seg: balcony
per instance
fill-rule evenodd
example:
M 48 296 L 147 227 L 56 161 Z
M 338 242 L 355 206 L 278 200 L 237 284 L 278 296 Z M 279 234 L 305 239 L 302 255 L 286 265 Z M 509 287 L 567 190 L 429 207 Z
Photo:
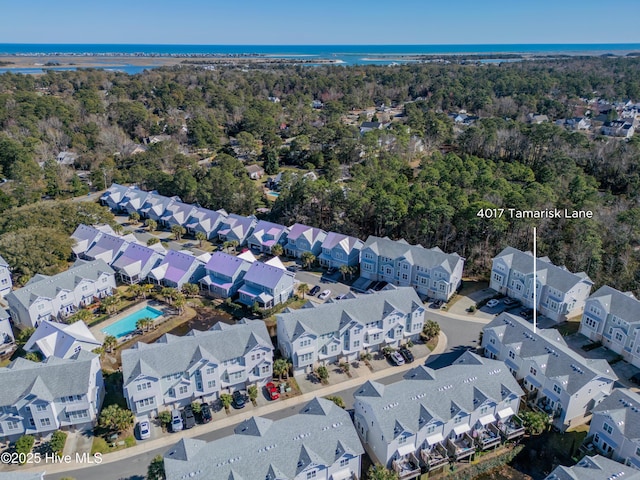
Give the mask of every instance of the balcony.
M 548 414 L 552 420 L 560 416 L 561 412 L 561 409 L 557 407 L 557 402 L 554 402 L 553 405 L 551 400 L 545 396 L 540 396 L 537 400 L 533 402 L 533 408 L 537 410 Z
M 392 464 L 394 470 L 398 475 L 400 479 L 408 479 L 415 478 L 420 475 L 421 471 L 419 461 L 413 453 L 411 453 L 401 458 L 393 461 Z
M 505 440 L 512 440 L 519 437 L 524 436 L 525 430 L 522 425 L 522 421 L 519 416 L 514 415 L 509 418 L 505 421 L 498 422 L 497 427 L 496 427 Z
M 421 449 L 420 454 L 422 460 L 426 465 L 429 471 L 435 469 L 449 463 L 449 459 L 446 450 L 439 442 L 428 449 Z
M 476 443 L 481 450 L 486 450 L 490 448 L 497 447 L 501 442 L 501 437 L 500 432 L 493 424 L 489 424 L 486 428 L 474 431 L 474 436 Z
M 454 440 L 452 439 L 447 439 L 447 450 L 450 456 L 456 461 L 460 461 L 467 458 L 471 457 L 475 451 L 475 447 L 473 439 L 466 433 L 459 439 Z

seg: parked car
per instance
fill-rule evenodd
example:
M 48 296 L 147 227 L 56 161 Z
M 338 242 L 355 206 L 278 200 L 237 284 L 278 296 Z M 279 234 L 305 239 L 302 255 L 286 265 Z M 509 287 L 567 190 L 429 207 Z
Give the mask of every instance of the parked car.
M 487 307 L 489 308 L 493 308 L 499 305 L 500 301 L 496 299 L 490 299 L 486 304 Z
M 139 438 L 142 440 L 150 438 L 150 424 L 148 418 L 144 418 L 146 419 L 141 419 L 138 424 L 138 426 Z
M 503 303 L 507 306 L 515 305 L 515 304 L 519 303 L 518 301 L 509 297 L 505 297 L 503 300 Z
M 635 384 L 640 386 L 640 373 L 637 373 L 635 374 L 629 378 L 629 381 Z
M 278 390 L 276 386 L 273 382 L 268 382 L 265 386 L 269 394 L 271 400 L 275 400 L 279 399 L 279 394 Z
M 311 289 L 309 293 L 311 296 L 315 296 L 321 290 L 320 286 L 315 285 L 312 289 Z
M 444 304 L 443 300 L 436 300 L 431 303 L 430 308 L 437 309 L 442 308 L 440 307 Z
M 232 395 L 233 399 L 233 404 L 234 408 L 239 409 L 244 408 L 246 401 L 244 395 L 239 391 L 234 391 Z
M 287 270 L 291 272 L 296 272 L 300 270 L 300 266 L 296 264 L 295 264 L 287 267 Z
M 393 363 L 397 366 L 403 365 L 405 364 L 405 360 L 402 355 L 398 352 L 392 352 L 389 356 L 392 362 Z
M 526 319 L 530 319 L 533 318 L 533 310 L 528 308 L 521 310 L 519 314 L 524 318 Z
M 171 428 L 172 432 L 177 432 L 183 430 L 183 424 L 182 417 L 179 411 L 180 410 L 174 409 L 171 413 Z
M 407 363 L 412 363 L 415 359 L 412 353 L 408 348 L 409 347 L 400 347 L 399 352 L 403 358 L 406 362 Z
M 318 297 L 320 300 L 324 300 L 328 298 L 330 295 L 332 290 L 326 289 L 319 294 Z
M 329 275 L 333 274 L 336 270 L 335 267 L 330 267 L 328 268 L 326 273 Z
M 201 408 L 201 415 L 202 423 L 207 423 L 211 421 L 212 420 L 212 416 L 211 409 L 207 403 L 202 403 Z
M 190 405 L 188 405 L 183 409 L 182 416 L 184 429 L 189 429 L 195 426 L 196 422 L 194 413 Z
M 349 295 L 347 294 L 342 294 L 337 296 L 336 295 L 335 300 L 341 300 L 347 297 Z

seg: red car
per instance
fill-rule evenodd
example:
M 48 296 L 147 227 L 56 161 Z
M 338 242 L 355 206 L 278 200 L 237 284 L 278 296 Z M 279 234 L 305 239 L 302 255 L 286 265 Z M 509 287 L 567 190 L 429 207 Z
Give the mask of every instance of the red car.
M 267 390 L 269 393 L 271 400 L 274 400 L 279 399 L 279 393 L 277 388 L 273 382 L 268 382 L 265 386 Z

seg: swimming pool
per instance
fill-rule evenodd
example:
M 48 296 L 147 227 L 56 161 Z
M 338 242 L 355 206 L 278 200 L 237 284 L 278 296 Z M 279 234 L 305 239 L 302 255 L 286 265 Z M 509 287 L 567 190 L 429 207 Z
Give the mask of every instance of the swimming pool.
M 160 311 L 148 306 L 132 313 L 100 331 L 106 335 L 111 335 L 117 338 L 122 337 L 136 330 L 136 324 L 138 320 L 145 318 L 150 318 L 155 319 L 164 314 Z

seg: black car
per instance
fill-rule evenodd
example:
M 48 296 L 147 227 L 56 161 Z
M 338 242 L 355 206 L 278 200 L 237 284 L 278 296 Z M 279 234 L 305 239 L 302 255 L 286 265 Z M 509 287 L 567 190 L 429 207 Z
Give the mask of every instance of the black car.
M 640 386 L 640 373 L 637 373 L 635 374 L 629 378 L 629 381 L 635 384 Z
M 183 409 L 182 416 L 184 429 L 189 429 L 195 426 L 196 422 L 194 413 L 191 407 L 192 406 L 187 406 Z
M 321 287 L 316 285 L 310 290 L 309 294 L 312 296 L 314 296 L 320 292 L 321 288 Z
M 524 309 L 520 311 L 520 316 L 528 320 L 532 318 L 533 318 L 533 310 L 531 309 Z
M 300 266 L 296 264 L 295 264 L 287 267 L 286 269 L 291 272 L 296 272 L 300 270 Z
M 233 404 L 234 408 L 239 409 L 244 408 L 246 401 L 244 396 L 240 391 L 236 391 L 232 393 L 233 399 Z
M 414 357 L 410 350 L 406 347 L 400 347 L 399 352 L 405 360 L 408 364 L 409 363 L 413 362 L 415 358 Z
M 212 419 L 212 415 L 211 410 L 208 404 L 204 402 L 201 406 L 201 415 L 202 423 L 207 423 L 211 421 Z

